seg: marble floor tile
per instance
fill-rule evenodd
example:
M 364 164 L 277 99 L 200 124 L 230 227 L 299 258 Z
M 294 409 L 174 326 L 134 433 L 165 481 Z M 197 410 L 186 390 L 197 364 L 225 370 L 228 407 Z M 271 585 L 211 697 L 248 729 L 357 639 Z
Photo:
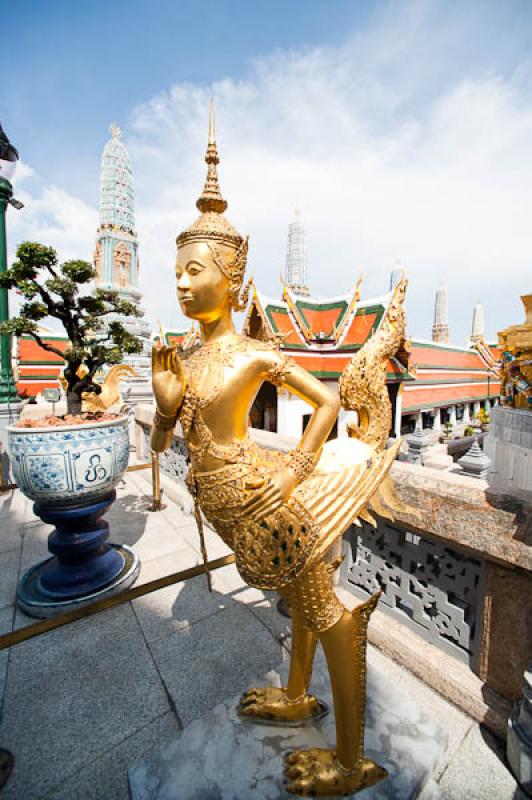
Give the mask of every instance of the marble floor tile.
M 521 800 L 526 800 L 526 795 L 520 790 L 514 777 L 504 762 L 504 746 L 490 733 L 477 725 L 472 725 L 460 748 L 451 760 L 438 781 L 441 788 L 452 800 Z
M 209 592 L 205 576 L 199 576 L 157 591 L 133 601 L 133 606 L 147 641 L 152 642 L 168 637 L 177 631 L 187 629 L 192 625 L 227 608 L 234 602 L 231 597 L 220 592 L 220 580 L 216 572 L 212 574 L 213 592 Z
M 179 727 L 175 713 L 169 711 L 124 740 L 112 749 L 103 751 L 93 760 L 85 766 L 71 779 L 56 787 L 46 795 L 46 800 L 129 800 L 127 772 L 129 765 L 143 753 L 172 740 L 179 734 Z
M 20 562 L 20 548 L 3 552 L 0 556 L 0 609 L 13 605 L 15 600 Z
M 88 762 L 170 710 L 168 699 L 133 612 L 129 606 L 122 606 L 81 621 L 20 644 L 11 649 L 9 673 L 5 694 L 1 734 L 2 745 L 15 753 L 15 767 L 3 796 L 7 800 L 25 797 L 40 797 L 60 782 L 71 777 Z
M 230 607 L 160 641 L 151 643 L 151 651 L 180 719 L 184 725 L 203 714 L 225 698 L 250 687 L 264 674 L 278 665 L 287 654 L 280 645 L 245 606 L 233 603 Z

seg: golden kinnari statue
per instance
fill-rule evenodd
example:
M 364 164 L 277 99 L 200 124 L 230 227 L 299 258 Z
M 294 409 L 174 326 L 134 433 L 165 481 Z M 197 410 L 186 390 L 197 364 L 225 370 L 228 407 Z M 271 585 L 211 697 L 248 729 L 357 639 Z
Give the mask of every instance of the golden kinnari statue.
M 153 386 L 157 408 L 151 435 L 151 449 L 162 453 L 170 444 L 177 418 L 188 444 L 191 464 L 187 481 L 196 502 L 198 525 L 201 519 L 199 510 L 235 553 L 239 573 L 251 586 L 278 591 L 291 608 L 293 622 L 290 672 L 286 688 L 254 688 L 242 694 L 240 714 L 258 722 L 304 723 L 323 714 L 323 704 L 308 692 L 317 639 L 324 648 L 333 690 L 337 741 L 336 750 L 313 748 L 288 752 L 284 763 L 289 792 L 301 795 L 326 796 L 348 794 L 371 785 L 387 775 L 385 770 L 363 755 L 367 625 L 380 593 L 350 612 L 340 603 L 332 587 L 332 575 L 337 565 L 327 561 L 327 552 L 338 537 L 359 517 L 373 521 L 368 507 L 388 517 L 398 504 L 388 473 L 400 443 L 386 449 L 392 414 L 385 383 L 386 357 L 396 352 L 404 336 L 403 300 L 407 281 L 399 281 L 379 330 L 350 362 L 340 380 L 340 398 L 272 345 L 237 334 L 231 312 L 244 308 L 248 287 L 241 294 L 249 244 L 223 215 L 228 205 L 220 191 L 217 174 L 218 157 L 212 104 L 206 162 L 209 168 L 203 192 L 197 203 L 201 216 L 177 238 L 176 280 L 179 303 L 185 315 L 200 323 L 201 345 L 181 350 L 159 345 L 153 349 Z M 250 439 L 248 431 L 250 409 L 264 380 L 301 397 L 315 409 L 298 446 L 289 454 L 262 449 Z M 341 406 L 358 411 L 360 425 L 350 430 L 352 438 L 326 443 Z
M 532 293 L 521 297 L 525 310 L 525 320 L 523 324 L 511 326 L 498 334 L 499 346 L 502 350 L 500 373 L 501 381 L 501 401 L 503 405 L 512 406 L 519 409 L 532 411 Z

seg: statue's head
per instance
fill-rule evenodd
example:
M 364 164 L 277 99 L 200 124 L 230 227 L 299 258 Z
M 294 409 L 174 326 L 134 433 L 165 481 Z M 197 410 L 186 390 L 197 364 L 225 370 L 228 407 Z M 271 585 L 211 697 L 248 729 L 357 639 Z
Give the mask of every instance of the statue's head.
M 189 318 L 205 320 L 225 309 L 243 310 L 247 302 L 248 288 L 241 294 L 247 259 L 248 239 L 241 236 L 223 214 L 228 206 L 220 191 L 217 174 L 217 165 L 219 161 L 215 139 L 214 120 L 214 108 L 211 100 L 209 138 L 205 160 L 208 166 L 207 176 L 203 192 L 196 204 L 201 213 L 198 219 L 176 238 L 178 248 L 176 268 L 177 293 L 182 310 Z

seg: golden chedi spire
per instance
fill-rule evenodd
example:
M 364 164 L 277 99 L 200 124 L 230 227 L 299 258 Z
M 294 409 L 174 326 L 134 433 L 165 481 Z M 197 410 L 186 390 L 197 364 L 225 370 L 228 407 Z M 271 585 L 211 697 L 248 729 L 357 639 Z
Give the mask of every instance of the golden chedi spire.
M 210 106 L 209 133 L 207 149 L 205 159 L 208 166 L 207 175 L 202 195 L 197 201 L 196 205 L 199 211 L 203 213 L 211 211 L 219 213 L 223 213 L 227 208 L 227 203 L 222 197 L 218 181 L 217 166 L 220 161 L 215 138 L 215 116 L 214 101 L 211 97 Z
M 217 167 L 220 161 L 215 138 L 215 119 L 214 102 L 211 98 L 208 143 L 205 158 L 207 165 L 207 174 L 202 194 L 198 199 L 196 205 L 201 215 L 194 223 L 177 237 L 177 245 L 181 246 L 189 241 L 214 240 L 238 249 L 242 246 L 244 239 L 226 218 L 223 214 L 228 205 L 226 200 L 222 197 L 218 180 Z

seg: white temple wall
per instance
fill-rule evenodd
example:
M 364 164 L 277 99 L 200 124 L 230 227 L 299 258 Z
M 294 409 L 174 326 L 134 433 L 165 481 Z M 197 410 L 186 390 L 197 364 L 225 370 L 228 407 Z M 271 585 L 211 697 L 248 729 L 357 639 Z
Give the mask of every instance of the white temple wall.
M 277 407 L 277 432 L 282 435 L 298 437 L 302 436 L 303 426 L 303 416 L 306 414 L 311 414 L 313 410 L 312 406 L 296 396 L 284 391 L 278 394 Z

